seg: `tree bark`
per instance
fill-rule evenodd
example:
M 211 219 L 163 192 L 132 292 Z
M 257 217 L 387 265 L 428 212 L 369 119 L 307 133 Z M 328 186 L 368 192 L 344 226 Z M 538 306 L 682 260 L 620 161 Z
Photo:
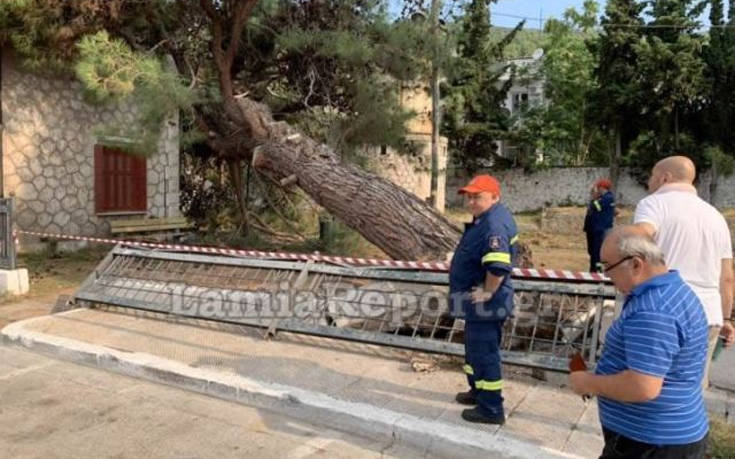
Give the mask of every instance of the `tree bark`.
M 708 202 L 714 206 L 719 184 L 719 177 L 720 173 L 719 173 L 716 160 L 713 160 L 712 163 L 711 170 L 710 168 L 711 180 L 709 186 L 709 197 Z
M 387 180 L 349 164 L 342 163 L 337 153 L 327 146 L 305 136 L 284 122 L 275 122 L 266 106 L 243 97 L 239 102 L 242 110 L 258 120 L 259 126 L 267 133 L 260 146 L 254 150 L 252 165 L 259 171 L 278 181 L 291 176 L 296 176 L 296 184 L 329 212 L 394 258 L 411 260 L 444 259 L 447 253 L 453 250 L 460 236 L 460 229 L 416 196 Z
M 620 128 L 616 127 L 613 131 L 613 137 L 614 145 L 612 150 L 611 148 L 610 163 L 610 178 L 613 184 L 614 189 L 617 189 L 620 175 L 620 164 L 622 157 L 622 142 Z
M 238 208 L 241 220 L 240 226 L 240 230 L 243 235 L 248 233 L 248 215 L 246 207 L 244 184 L 242 178 L 242 172 L 241 161 L 238 159 L 232 158 L 227 160 L 227 164 L 230 176 L 231 182 L 233 185 L 235 191 Z

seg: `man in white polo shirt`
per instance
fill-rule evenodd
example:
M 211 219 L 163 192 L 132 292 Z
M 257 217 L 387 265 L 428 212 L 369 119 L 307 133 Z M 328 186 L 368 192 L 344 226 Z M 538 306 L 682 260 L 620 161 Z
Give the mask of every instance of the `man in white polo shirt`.
M 712 206 L 697 196 L 697 192 L 693 184 L 696 174 L 694 163 L 686 156 L 671 156 L 661 160 L 653 168 L 648 182 L 649 196 L 639 202 L 635 210 L 634 223 L 657 242 L 664 253 L 667 266 L 679 271 L 681 276 L 697 295 L 702 302 L 710 329 L 707 361 L 703 382 L 705 388 L 709 386 L 709 365 L 719 334 L 725 339 L 725 345 L 730 347 L 735 341 L 735 330 L 732 324 L 733 282 L 732 251 L 729 229 L 723 216 Z

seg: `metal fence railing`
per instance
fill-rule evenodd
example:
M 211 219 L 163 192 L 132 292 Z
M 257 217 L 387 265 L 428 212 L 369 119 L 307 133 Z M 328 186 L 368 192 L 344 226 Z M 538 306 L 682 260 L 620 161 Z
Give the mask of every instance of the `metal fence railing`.
M 11 198 L 0 198 L 0 269 L 7 269 L 11 270 L 16 269 L 16 265 L 15 248 L 13 232 L 12 217 L 13 203 Z
M 279 330 L 450 355 L 463 355 L 464 321 L 449 316 L 448 293 L 448 277 L 446 273 L 338 266 L 311 262 L 296 262 L 152 251 L 116 247 L 75 293 L 75 303 L 82 305 L 108 305 L 258 327 L 273 333 Z M 589 364 L 594 364 L 597 355 L 601 321 L 606 304 L 615 297 L 612 286 L 604 284 L 574 283 L 560 281 L 515 279 L 516 305 L 514 317 L 506 321 L 502 353 L 503 360 L 507 363 L 566 372 L 569 357 L 580 351 Z

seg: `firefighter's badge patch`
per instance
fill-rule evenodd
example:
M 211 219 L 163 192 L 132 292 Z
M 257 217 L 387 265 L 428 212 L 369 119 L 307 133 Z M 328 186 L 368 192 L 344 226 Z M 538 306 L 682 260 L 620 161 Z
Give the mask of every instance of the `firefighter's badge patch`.
M 495 250 L 500 249 L 501 245 L 501 241 L 499 236 L 491 236 L 489 240 L 489 245 L 490 249 L 494 249 Z

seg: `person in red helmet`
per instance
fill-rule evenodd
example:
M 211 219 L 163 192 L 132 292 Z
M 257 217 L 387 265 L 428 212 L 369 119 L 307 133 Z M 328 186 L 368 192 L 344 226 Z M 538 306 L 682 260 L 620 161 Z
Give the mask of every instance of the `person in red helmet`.
M 588 206 L 583 229 L 586 234 L 587 240 L 587 247 L 590 260 L 589 272 L 602 272 L 602 268 L 600 264 L 600 249 L 606 234 L 613 226 L 615 214 L 615 199 L 612 191 L 612 184 L 610 180 L 604 178 L 596 181 L 591 188 L 591 200 Z

